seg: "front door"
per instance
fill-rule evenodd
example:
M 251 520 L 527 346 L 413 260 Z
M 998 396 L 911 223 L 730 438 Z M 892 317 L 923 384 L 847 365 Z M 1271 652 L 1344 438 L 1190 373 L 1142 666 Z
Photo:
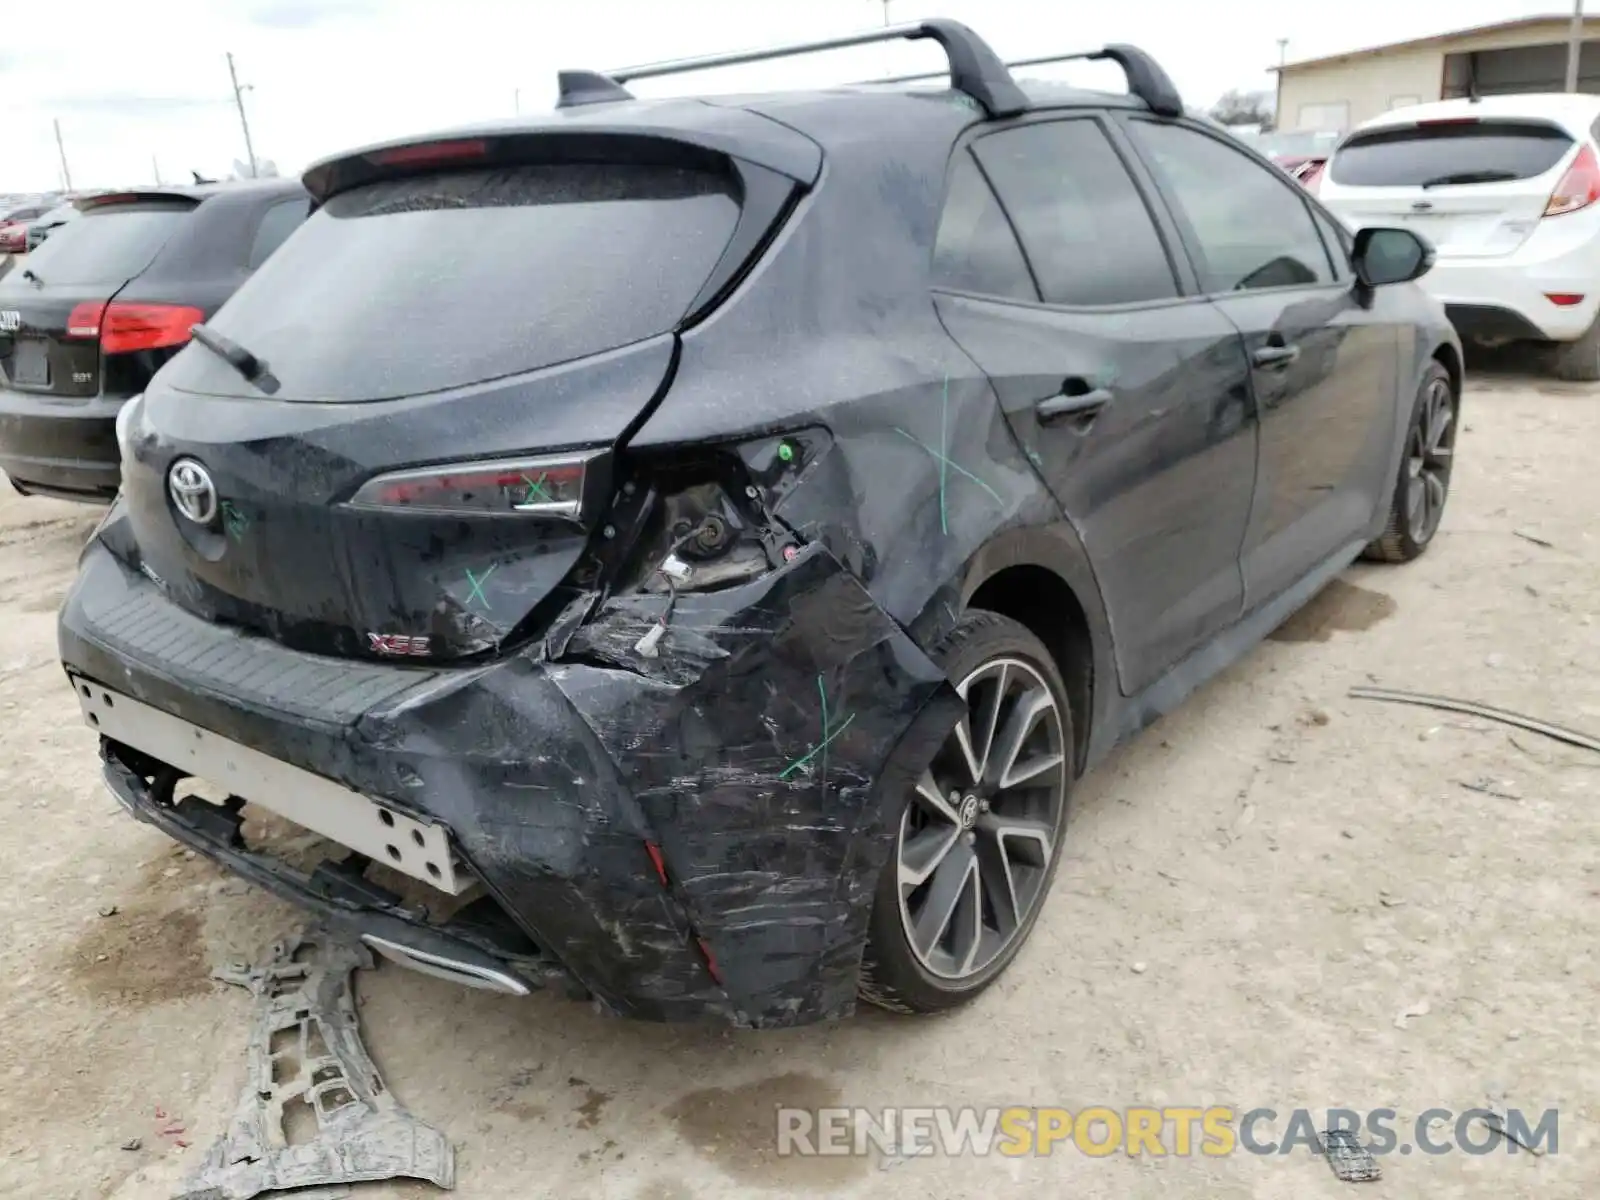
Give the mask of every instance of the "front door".
M 1132 695 L 1240 615 L 1244 596 L 1237 558 L 1254 490 L 1256 438 L 1242 339 L 1217 307 L 1185 293 L 1169 245 L 1100 119 L 1088 116 L 1027 123 L 981 137 L 958 153 L 936 255 L 937 307 L 948 330 L 991 378 L 1010 425 L 1084 542 L 1111 622 L 1122 689 Z
M 1180 227 L 1201 286 L 1243 335 L 1260 422 L 1258 487 L 1242 552 L 1247 604 L 1251 608 L 1278 595 L 1318 566 L 1358 545 L 1383 498 L 1391 459 L 1400 328 L 1356 295 L 1343 238 L 1290 179 L 1213 134 L 1175 123 L 1130 116 L 1120 123 L 1157 180 Z

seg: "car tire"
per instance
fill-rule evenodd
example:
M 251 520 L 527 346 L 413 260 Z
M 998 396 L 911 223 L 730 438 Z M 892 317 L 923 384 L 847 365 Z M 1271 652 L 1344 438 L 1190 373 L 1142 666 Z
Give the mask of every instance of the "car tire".
M 1041 640 L 1016 620 L 991 612 L 972 609 L 931 653 L 969 704 L 969 713 L 941 744 L 929 763 L 894 764 L 893 775 L 918 781 L 895 808 L 892 847 L 877 886 L 860 975 L 859 996 L 878 1007 L 905 1014 L 935 1013 L 966 1004 L 991 985 L 1011 962 L 1032 931 L 1060 861 L 1074 772 L 1073 716 L 1059 669 Z
M 1576 341 L 1554 344 L 1551 366 L 1553 373 L 1558 379 L 1576 382 L 1591 382 L 1600 381 L 1600 316 Z
M 1365 559 L 1393 563 L 1410 562 L 1423 554 L 1437 532 L 1448 497 L 1456 434 L 1459 426 L 1459 396 L 1447 370 L 1436 361 L 1431 363 L 1416 394 L 1408 424 L 1398 475 L 1383 533 L 1364 548 Z

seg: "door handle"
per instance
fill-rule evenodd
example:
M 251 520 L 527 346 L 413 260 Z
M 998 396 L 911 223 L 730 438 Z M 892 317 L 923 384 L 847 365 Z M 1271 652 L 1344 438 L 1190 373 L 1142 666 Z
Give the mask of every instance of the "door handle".
M 1300 348 L 1296 345 L 1265 345 L 1252 352 L 1251 359 L 1253 366 L 1264 367 L 1290 364 L 1297 360 L 1300 354 Z
M 1042 425 L 1048 425 L 1073 418 L 1083 421 L 1094 416 L 1113 399 L 1113 393 L 1104 387 L 1073 393 L 1064 389 L 1061 393 L 1038 402 L 1035 407 L 1037 420 Z M 1082 381 L 1068 380 L 1066 387 L 1087 387 Z

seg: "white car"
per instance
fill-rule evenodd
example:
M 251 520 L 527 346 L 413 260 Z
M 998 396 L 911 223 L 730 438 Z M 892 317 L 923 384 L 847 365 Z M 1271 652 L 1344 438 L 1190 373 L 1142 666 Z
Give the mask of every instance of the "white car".
M 1443 302 L 1462 339 L 1491 344 L 1523 340 L 1555 343 L 1554 369 L 1562 379 L 1600 381 L 1600 95 L 1528 94 L 1444 101 L 1394 110 L 1359 126 L 1336 149 L 1320 183 L 1319 199 L 1353 228 L 1400 225 L 1423 234 L 1437 249 L 1435 266 L 1419 283 Z

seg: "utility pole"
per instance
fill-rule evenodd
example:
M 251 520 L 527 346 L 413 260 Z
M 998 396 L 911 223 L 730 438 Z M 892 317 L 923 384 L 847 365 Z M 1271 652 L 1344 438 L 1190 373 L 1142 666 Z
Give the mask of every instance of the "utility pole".
M 886 44 L 884 50 L 885 60 L 884 77 L 887 78 L 893 74 L 893 52 Z M 884 28 L 889 28 L 891 24 L 891 6 L 892 0 L 881 0 L 882 7 L 883 23 Z
M 158 161 L 156 155 L 152 154 L 152 165 L 155 182 L 157 186 L 162 186 L 162 181 Z
M 514 113 L 520 116 L 520 89 L 514 89 Z
M 1583 43 L 1584 27 L 1583 0 L 1575 0 L 1568 41 L 1565 86 L 1565 92 L 1574 93 L 1578 91 L 1581 53 Z
M 1278 38 L 1277 43 L 1280 52 L 1279 63 L 1280 68 L 1284 66 L 1286 62 L 1286 52 L 1289 39 L 1285 38 Z
M 55 117 L 53 121 L 55 138 L 57 143 L 65 191 L 72 192 L 71 178 L 64 147 L 59 119 Z
M 243 98 L 243 92 L 251 89 L 251 85 L 240 86 L 232 54 L 229 51 L 226 55 L 234 96 L 240 119 L 246 147 L 251 178 L 257 178 L 257 162 L 253 149 Z

